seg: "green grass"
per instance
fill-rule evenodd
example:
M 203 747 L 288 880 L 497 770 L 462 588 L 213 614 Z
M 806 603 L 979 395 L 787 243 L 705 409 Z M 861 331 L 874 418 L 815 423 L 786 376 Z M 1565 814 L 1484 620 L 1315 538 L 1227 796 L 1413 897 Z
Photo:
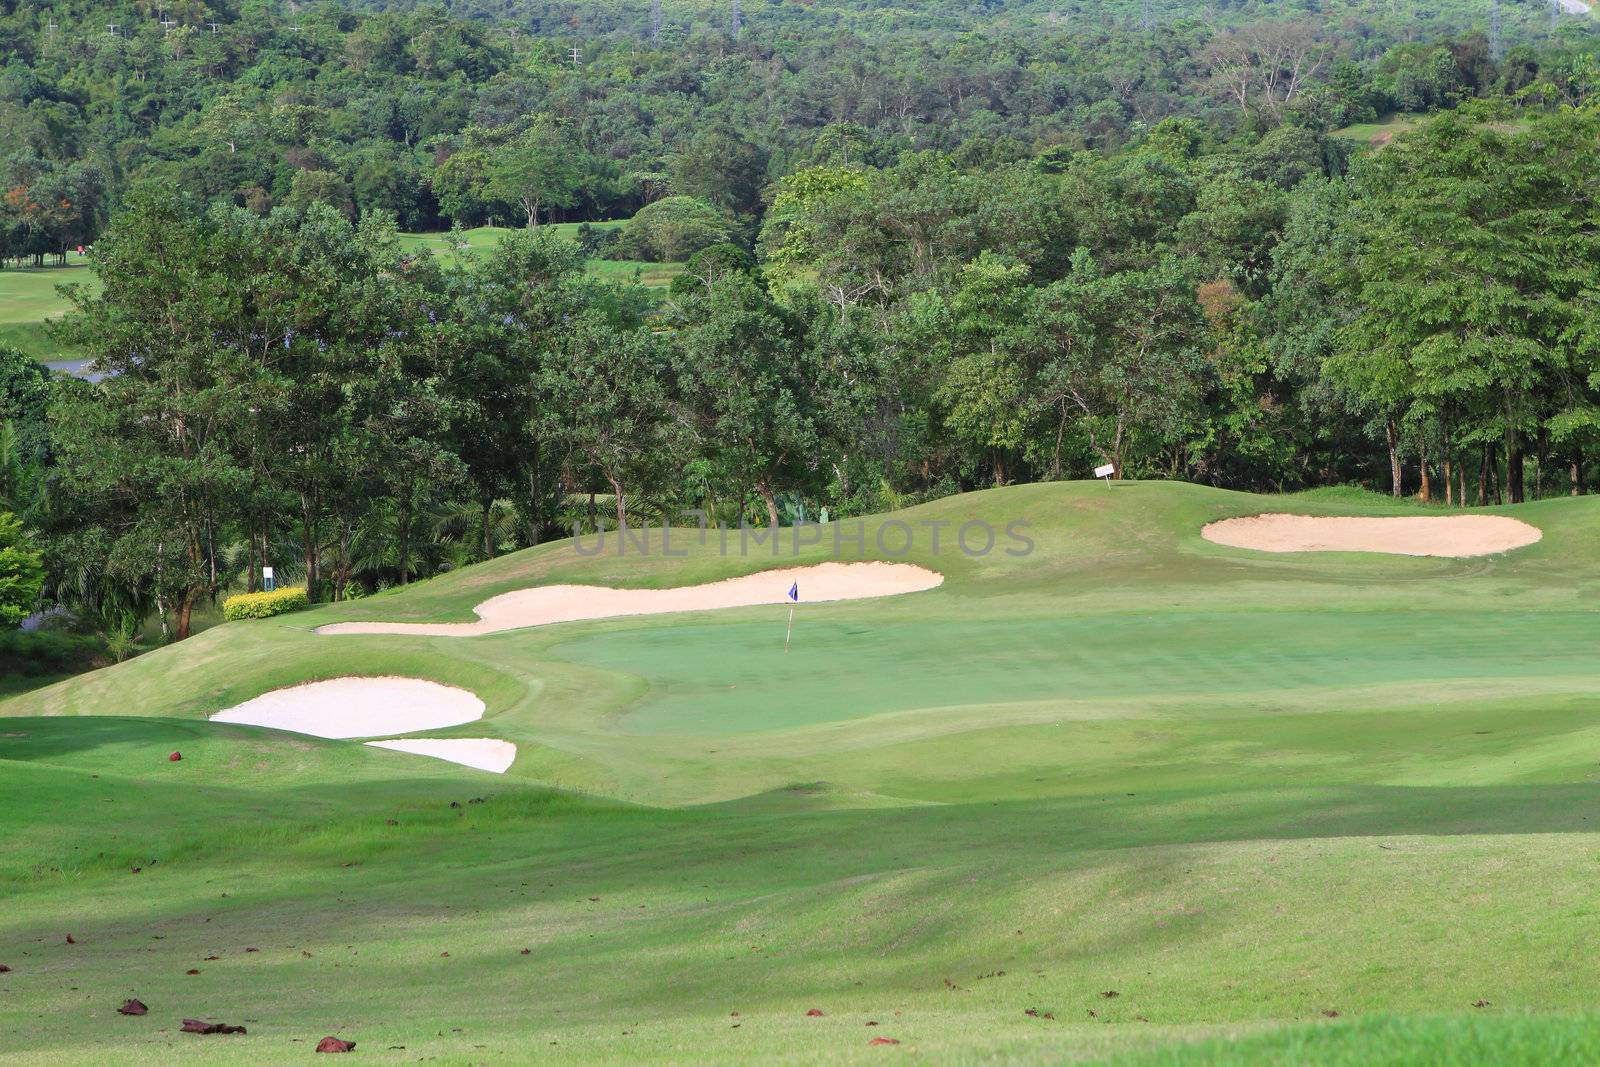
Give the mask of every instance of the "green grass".
M 591 275 L 618 283 L 637 282 L 648 287 L 665 287 L 682 269 L 682 264 L 594 259 L 589 261 L 588 268 Z M 463 231 L 465 248 L 460 251 L 466 256 L 477 256 L 495 247 L 503 235 L 517 231 L 503 227 L 479 227 Z M 448 257 L 458 251 L 451 245 L 449 233 L 404 233 L 400 238 L 403 245 L 417 249 L 425 249 L 436 255 Z M 580 223 L 545 223 L 542 227 L 570 240 L 576 240 Z M 622 219 L 590 223 L 597 230 L 616 229 L 624 224 Z
M 129 662 L 0 701 L 0 964 L 0 1059 L 278 1062 L 332 1032 L 361 1041 L 361 1053 L 473 1062 L 867 1062 L 904 1054 L 939 1063 L 1513 1063 L 1595 1059 L 1594 879 L 1600 872 L 1600 669 L 1593 657 L 1600 581 L 1600 501 L 1564 498 L 1498 510 L 1541 526 L 1542 542 L 1500 557 L 1450 560 L 1339 554 L 1281 556 L 1222 548 L 1197 536 L 1206 520 L 1264 510 L 1398 515 L 1420 509 L 1374 496 L 1323 493 L 1271 499 L 1177 484 L 1024 486 L 942 500 L 894 516 L 914 525 L 1026 520 L 1038 551 L 1024 558 L 931 553 L 926 535 L 909 558 L 946 573 L 940 589 L 893 599 L 800 606 L 788 654 L 781 607 L 561 625 L 466 639 L 313 635 L 307 628 L 336 619 L 463 620 L 490 594 L 556 580 L 664 587 L 771 567 L 771 556 L 722 557 L 684 530 L 646 555 L 580 557 L 562 541 L 389 593 L 280 619 L 225 625 Z M 502 778 L 358 745 L 206 723 L 211 712 L 284 684 L 351 673 L 400 673 L 470 687 L 487 702 L 487 721 L 436 735 L 501 737 L 519 744 L 519 761 Z M 173 1034 L 183 1015 L 247 1024 L 243 1039 Z M 114 1014 L 128 995 L 152 1006 L 144 1020 Z
M 1378 147 L 1387 144 L 1395 138 L 1415 129 L 1428 120 L 1429 116 L 1421 113 L 1400 112 L 1386 116 L 1377 122 L 1353 124 L 1331 132 L 1331 136 L 1346 138 L 1369 147 Z M 1528 128 L 1529 123 L 1522 120 L 1492 124 L 1494 128 L 1503 133 L 1521 132 Z
M 1353 124 L 1331 132 L 1331 136 L 1349 139 L 1365 145 L 1381 145 L 1404 133 L 1414 129 L 1426 120 L 1427 116 L 1419 113 L 1396 113 L 1385 117 L 1377 122 Z
M 80 283 L 93 291 L 99 288 L 98 278 L 75 256 L 69 256 L 69 265 L 64 267 L 28 268 L 12 268 L 0 270 L 0 344 L 16 348 L 45 362 L 65 361 L 80 358 L 77 350 L 61 344 L 49 336 L 45 323 L 63 315 L 71 308 L 69 302 L 55 291 L 58 285 Z

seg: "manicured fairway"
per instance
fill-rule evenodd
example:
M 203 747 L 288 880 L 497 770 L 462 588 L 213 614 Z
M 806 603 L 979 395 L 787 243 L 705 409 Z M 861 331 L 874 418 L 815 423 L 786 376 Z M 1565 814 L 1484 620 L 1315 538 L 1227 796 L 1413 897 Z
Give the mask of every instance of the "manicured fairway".
M 99 281 L 78 256 L 70 255 L 68 267 L 24 268 L 0 269 L 0 344 L 14 347 L 43 361 L 62 361 L 77 358 L 76 350 L 63 346 L 47 334 L 45 323 L 66 313 L 71 304 L 57 293 L 57 285 L 83 284 L 92 291 L 98 291 Z
M 1541 527 L 1543 541 L 1507 555 L 1455 560 L 1344 554 L 1269 555 L 1202 541 L 1205 521 L 1272 510 L 1320 514 L 1415 514 L 1419 509 L 1346 492 L 1268 499 L 1177 484 L 1026 486 L 945 500 L 893 516 L 924 534 L 906 559 L 945 573 L 939 589 L 873 601 L 800 604 L 788 653 L 783 607 L 616 619 L 461 638 L 314 635 L 308 628 L 337 620 L 470 621 L 472 606 L 500 592 L 554 581 L 668 587 L 795 563 L 791 554 L 723 558 L 682 531 L 664 554 L 580 557 L 563 541 L 398 591 L 276 620 L 224 625 L 119 666 L 0 702 L 0 998 L 0 1059 L 283 1062 L 335 1033 L 379 1061 L 503 1062 L 1054 1062 L 1108 1058 L 1132 1064 L 1529 1062 L 1596 1059 L 1600 854 L 1600 502 L 1580 497 L 1496 510 Z M 353 673 L 407 675 L 471 689 L 488 705 L 484 721 L 426 736 L 498 737 L 518 744 L 519 760 L 501 777 L 395 752 L 204 721 L 216 711 L 283 685 Z M 970 520 L 1030 522 L 1031 556 L 952 552 L 953 530 Z M 247 1025 L 243 1038 L 176 1034 L 183 1016 Z M 945 552 L 931 552 L 923 522 L 944 522 Z M 114 1012 L 130 995 L 151 1006 L 143 1019 Z

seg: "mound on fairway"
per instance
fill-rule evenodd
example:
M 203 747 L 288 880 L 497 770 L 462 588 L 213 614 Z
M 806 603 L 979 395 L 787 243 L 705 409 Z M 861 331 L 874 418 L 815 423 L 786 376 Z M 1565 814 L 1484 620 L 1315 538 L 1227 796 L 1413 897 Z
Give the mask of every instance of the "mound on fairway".
M 418 679 L 395 677 L 347 677 L 275 690 L 213 715 L 212 721 L 265 727 L 333 739 L 366 737 L 444 728 L 482 719 L 486 704 L 467 690 Z
M 318 628 L 318 634 L 408 634 L 434 636 L 474 636 L 555 623 L 785 603 L 790 585 L 800 584 L 800 599 L 806 602 L 850 600 L 890 596 L 935 588 L 943 582 L 943 575 L 917 565 L 879 562 L 829 562 L 811 566 L 769 570 L 712 583 L 664 589 L 624 589 L 584 585 L 553 585 L 519 590 L 488 599 L 476 606 L 477 623 L 424 624 L 367 622 L 331 624 Z
M 1540 541 L 1541 530 L 1524 522 L 1504 516 L 1476 515 L 1380 517 L 1320 516 L 1268 513 L 1213 522 L 1202 528 L 1204 539 L 1226 546 L 1278 553 L 1329 551 L 1382 553 L 1415 556 L 1470 557 L 1504 552 Z
M 397 739 L 365 742 L 370 746 L 431 757 L 498 774 L 504 773 L 515 761 L 517 748 L 514 744 L 502 740 L 483 738 L 463 738 L 459 739 Z
M 324 1033 L 443 1062 L 738 1065 L 883 1062 L 1195 1064 L 1600 1063 L 1593 876 L 1600 859 L 1600 684 L 1592 593 L 1600 587 L 1600 495 L 1547 499 L 1490 511 L 1537 526 L 1541 541 L 1491 561 L 1330 552 L 1270 557 L 1201 542 L 1205 523 L 1256 513 L 1441 516 L 1365 493 L 1256 496 L 1191 484 L 1025 484 L 929 501 L 866 523 L 867 544 L 881 523 L 1030 523 L 1031 554 L 935 552 L 925 536 L 904 559 L 945 576 L 932 595 L 806 605 L 823 590 L 803 571 L 793 645 L 784 652 L 785 611 L 763 608 L 515 630 L 477 639 L 317 636 L 317 624 L 348 621 L 471 622 L 474 604 L 548 585 L 685 587 L 830 557 L 739 558 L 685 534 L 688 555 L 581 556 L 571 542 L 549 542 L 364 600 L 309 608 L 301 626 L 234 623 L 0 702 L 0 1063 L 273 1063 L 306 1055 Z M 409 737 L 385 724 L 353 742 L 211 723 L 205 716 L 303 681 L 360 674 L 423 679 L 473 692 L 487 705 L 482 722 Z M 481 737 L 516 744 L 516 761 L 499 776 L 433 756 Z M 248 1025 L 238 1039 L 177 1034 L 185 1013 Z M 131 996 L 151 1006 L 142 1022 L 114 1010 Z M 763 600 L 778 600 L 790 582 L 769 571 Z

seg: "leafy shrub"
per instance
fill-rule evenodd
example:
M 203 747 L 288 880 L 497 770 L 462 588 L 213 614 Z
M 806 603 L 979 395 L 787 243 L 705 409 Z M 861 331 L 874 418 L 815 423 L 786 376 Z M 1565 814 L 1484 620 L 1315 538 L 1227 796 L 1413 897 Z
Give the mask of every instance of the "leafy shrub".
M 30 677 L 74 672 L 87 669 L 102 661 L 100 643 L 90 636 L 62 631 L 0 631 L 0 675 L 14 675 Z
M 704 248 L 733 241 L 739 233 L 739 226 L 731 215 L 705 201 L 685 196 L 674 196 L 653 202 L 643 208 L 621 228 L 615 241 L 606 253 L 608 258 L 648 261 L 682 262 Z
M 125 620 L 117 628 L 107 632 L 104 639 L 107 652 L 115 663 L 122 663 L 135 652 L 138 636 L 136 628 L 131 620 Z
M 225 620 L 234 621 L 265 618 L 301 609 L 307 606 L 308 602 L 305 588 L 285 587 L 269 593 L 265 592 L 241 594 L 227 598 L 222 606 Z

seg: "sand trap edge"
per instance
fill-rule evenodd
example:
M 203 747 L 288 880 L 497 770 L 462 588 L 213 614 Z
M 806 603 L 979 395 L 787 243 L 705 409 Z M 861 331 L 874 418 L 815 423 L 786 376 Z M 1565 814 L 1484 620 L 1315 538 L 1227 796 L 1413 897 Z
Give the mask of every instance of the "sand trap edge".
M 495 774 L 503 774 L 515 762 L 518 747 L 510 742 L 491 738 L 403 739 L 367 741 L 364 745 L 422 756 L 450 762 Z
M 1510 516 L 1461 514 L 1429 516 L 1319 516 L 1285 513 L 1264 513 L 1218 520 L 1205 524 L 1200 531 L 1204 540 L 1227 547 L 1275 553 L 1350 552 L 1445 558 L 1468 558 L 1499 554 L 1539 542 L 1544 534 L 1539 528 Z
M 530 587 L 496 595 L 475 606 L 478 621 L 470 623 L 419 623 L 373 622 L 332 623 L 316 628 L 321 635 L 382 634 L 459 637 L 478 636 L 545 625 L 615 618 L 786 604 L 786 591 L 792 583 L 800 583 L 800 604 L 883 598 L 928 590 L 943 585 L 945 575 L 915 564 L 881 561 L 829 561 L 801 567 L 775 568 L 708 583 L 659 589 L 631 589 L 594 585 L 556 584 Z
M 482 720 L 487 706 L 471 691 L 423 679 L 396 676 L 346 676 L 271 690 L 211 716 L 209 721 L 271 729 L 331 739 L 363 738 L 440 729 Z

